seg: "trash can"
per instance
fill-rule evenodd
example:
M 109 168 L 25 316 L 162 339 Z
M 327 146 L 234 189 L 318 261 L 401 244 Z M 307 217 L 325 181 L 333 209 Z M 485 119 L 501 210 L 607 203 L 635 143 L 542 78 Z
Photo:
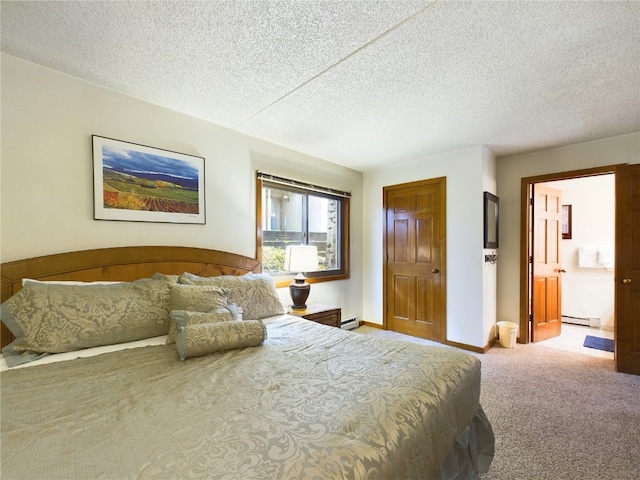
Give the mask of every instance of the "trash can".
M 500 345 L 504 348 L 514 348 L 519 328 L 518 324 L 511 322 L 501 321 L 496 324 L 499 329 L 499 339 Z

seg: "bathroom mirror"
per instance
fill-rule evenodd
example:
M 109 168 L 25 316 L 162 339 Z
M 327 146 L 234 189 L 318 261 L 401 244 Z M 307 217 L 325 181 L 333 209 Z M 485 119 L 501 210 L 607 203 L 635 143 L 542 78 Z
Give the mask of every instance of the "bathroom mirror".
M 484 192 L 484 248 L 498 248 L 499 201 L 498 197 L 488 192 Z

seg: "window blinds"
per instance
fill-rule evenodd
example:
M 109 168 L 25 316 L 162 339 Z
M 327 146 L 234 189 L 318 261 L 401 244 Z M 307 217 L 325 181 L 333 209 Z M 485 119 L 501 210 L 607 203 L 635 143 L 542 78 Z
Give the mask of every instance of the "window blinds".
M 290 179 L 284 178 L 258 171 L 257 174 L 257 178 L 261 179 L 268 182 L 305 190 L 336 196 L 347 198 L 351 198 L 351 193 L 330 188 Z

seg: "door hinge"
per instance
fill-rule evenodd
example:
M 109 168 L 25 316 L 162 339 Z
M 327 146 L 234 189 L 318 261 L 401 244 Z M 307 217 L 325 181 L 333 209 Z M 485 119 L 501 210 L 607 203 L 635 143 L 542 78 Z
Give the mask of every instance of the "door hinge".
M 529 316 L 529 322 L 532 323 L 533 323 L 533 316 L 531 313 Z
M 533 262 L 533 257 L 531 256 L 530 255 L 528 260 L 531 265 Z
M 532 206 L 533 204 L 533 198 L 531 198 L 533 197 L 529 198 L 529 205 Z

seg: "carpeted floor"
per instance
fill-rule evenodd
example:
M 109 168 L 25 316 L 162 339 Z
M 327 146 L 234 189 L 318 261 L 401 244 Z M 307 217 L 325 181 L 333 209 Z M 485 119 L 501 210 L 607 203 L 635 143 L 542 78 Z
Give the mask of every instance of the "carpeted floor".
M 572 353 L 534 344 L 517 346 L 508 350 L 497 345 L 485 354 L 475 354 L 482 362 L 482 380 L 481 403 L 492 424 L 496 440 L 496 454 L 489 472 L 481 476 L 481 480 L 570 480 L 634 480 L 640 478 L 640 377 L 615 372 L 613 361 L 576 353 Z M 436 343 L 370 327 L 363 326 L 352 331 L 429 345 L 441 345 Z

